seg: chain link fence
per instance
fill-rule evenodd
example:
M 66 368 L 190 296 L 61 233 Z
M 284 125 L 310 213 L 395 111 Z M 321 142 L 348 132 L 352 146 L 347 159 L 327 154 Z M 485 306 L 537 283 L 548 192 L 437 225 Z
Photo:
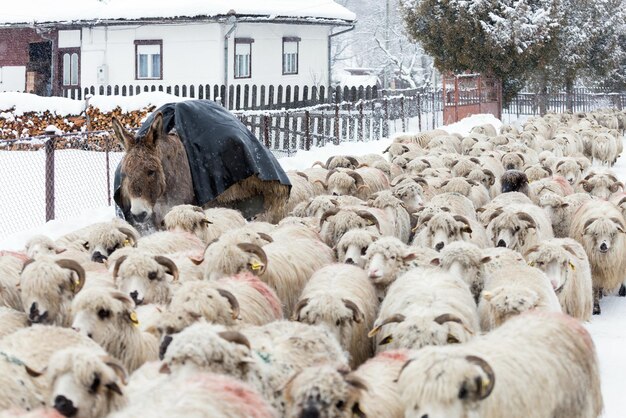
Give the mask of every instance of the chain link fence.
M 49 135 L 14 141 L 0 141 L 0 176 L 3 180 L 0 184 L 0 239 L 17 232 L 37 226 L 51 219 L 69 220 L 83 212 L 90 209 L 110 205 L 112 201 L 114 172 L 123 155 L 121 147 L 114 142 L 109 132 L 101 131 L 87 134 Z

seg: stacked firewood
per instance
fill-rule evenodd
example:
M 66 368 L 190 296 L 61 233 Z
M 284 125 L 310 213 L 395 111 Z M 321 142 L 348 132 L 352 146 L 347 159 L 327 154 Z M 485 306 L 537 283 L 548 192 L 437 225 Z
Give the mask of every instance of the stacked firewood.
M 17 116 L 12 113 L 13 109 L 5 110 L 0 113 L 0 150 L 28 150 L 40 148 L 48 127 L 52 125 L 57 128 L 56 149 L 74 148 L 96 150 L 119 150 L 117 142 L 101 131 L 111 131 L 111 122 L 114 115 L 127 129 L 134 129 L 139 127 L 148 114 L 155 110 L 155 105 L 143 109 L 124 112 L 118 107 L 109 112 L 102 112 L 99 108 L 90 107 L 80 115 L 61 116 L 48 111 L 40 112 L 30 112 Z

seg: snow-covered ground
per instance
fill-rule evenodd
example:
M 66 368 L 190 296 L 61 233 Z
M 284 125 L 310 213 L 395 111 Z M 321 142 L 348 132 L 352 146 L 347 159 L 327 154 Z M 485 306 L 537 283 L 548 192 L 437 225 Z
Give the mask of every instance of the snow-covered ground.
M 6 182 L 0 184 L 0 234 L 0 250 L 20 250 L 32 235 L 45 234 L 53 238 L 94 222 L 110 220 L 114 215 L 113 209 L 106 206 L 106 180 L 96 181 L 92 175 L 93 167 L 103 162 L 96 153 L 87 153 L 79 151 L 61 151 L 60 161 L 68 170 L 63 181 L 66 185 L 58 199 L 62 203 L 57 212 L 62 214 L 59 219 L 11 234 L 6 233 L 6 224 L 2 225 L 3 214 L 18 211 L 26 221 L 33 216 L 43 220 L 44 209 L 33 202 L 42 200 L 33 198 L 33 192 L 43 193 L 40 186 L 43 173 L 24 170 L 25 162 L 21 152 L 10 152 L 0 153 L 0 179 L 14 179 L 9 187 Z M 587 326 L 591 333 L 598 351 L 602 375 L 602 387 L 605 404 L 605 418 L 622 418 L 626 416 L 621 403 L 626 392 L 624 380 L 626 374 L 626 299 L 613 296 L 601 300 L 602 316 L 595 316 Z M 338 154 L 352 154 L 381 153 L 391 142 L 391 138 L 379 141 L 344 143 L 338 146 L 332 145 L 308 151 L 300 151 L 295 156 L 278 159 L 285 170 L 303 169 L 309 167 L 316 161 L 325 161 L 328 157 Z M 490 122 L 498 128 L 502 123 L 490 115 L 477 115 L 443 128 L 452 133 L 467 134 L 473 126 Z M 86 198 L 85 211 L 79 214 L 67 212 L 63 205 L 72 196 L 93 196 L 93 189 L 102 190 L 96 198 Z M 622 181 L 626 180 L 626 155 L 623 154 L 613 168 Z M 29 158 L 43 158 L 43 153 L 29 152 Z M 113 168 L 117 165 L 120 155 L 114 155 Z M 20 179 L 21 184 L 16 186 L 16 179 Z

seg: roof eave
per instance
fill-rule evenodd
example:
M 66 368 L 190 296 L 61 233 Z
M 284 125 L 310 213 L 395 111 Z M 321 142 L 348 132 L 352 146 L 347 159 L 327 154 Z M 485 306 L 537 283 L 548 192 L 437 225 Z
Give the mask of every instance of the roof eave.
M 225 23 L 233 16 L 227 15 L 219 15 L 215 16 L 180 17 L 168 18 L 117 19 L 97 19 L 66 21 L 34 22 L 10 23 L 0 23 L 0 28 L 13 28 L 34 27 L 51 28 L 85 26 L 112 26 L 134 24 L 162 24 L 188 22 L 193 23 L 205 22 L 220 23 Z M 312 17 L 298 17 L 261 15 L 236 15 L 237 22 L 260 23 L 286 24 L 324 25 L 335 26 L 352 26 L 357 21 L 343 19 Z

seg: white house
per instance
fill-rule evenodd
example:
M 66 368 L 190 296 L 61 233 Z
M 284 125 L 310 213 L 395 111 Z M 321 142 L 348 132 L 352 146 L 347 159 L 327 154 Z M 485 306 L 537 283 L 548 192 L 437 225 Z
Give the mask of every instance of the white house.
M 82 95 L 89 87 L 114 86 L 132 88 L 184 86 L 251 84 L 256 85 L 324 86 L 329 84 L 330 43 L 336 34 L 350 30 L 355 20 L 355 14 L 330 0 L 58 0 L 22 0 L 4 6 L 0 19 L 0 91 L 33 91 L 39 94 Z

